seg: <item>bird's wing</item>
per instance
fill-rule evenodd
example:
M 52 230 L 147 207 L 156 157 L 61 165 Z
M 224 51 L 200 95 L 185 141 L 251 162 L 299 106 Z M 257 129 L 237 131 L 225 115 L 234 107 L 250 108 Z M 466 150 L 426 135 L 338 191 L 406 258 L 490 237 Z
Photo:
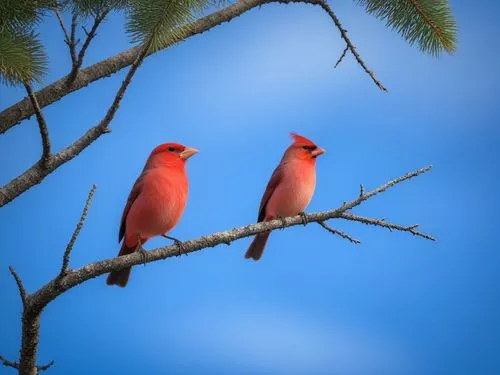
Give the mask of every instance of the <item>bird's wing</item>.
M 274 171 L 269 181 L 265 191 L 262 198 L 259 210 L 258 222 L 264 221 L 266 214 L 266 207 L 276 187 L 278 186 L 282 179 L 283 173 L 282 165 L 280 164 Z
M 132 205 L 139 195 L 142 190 L 144 179 L 144 171 L 137 179 L 133 186 L 128 198 L 127 202 L 122 215 L 119 233 L 119 243 L 125 234 L 126 228 L 126 219 L 129 211 Z

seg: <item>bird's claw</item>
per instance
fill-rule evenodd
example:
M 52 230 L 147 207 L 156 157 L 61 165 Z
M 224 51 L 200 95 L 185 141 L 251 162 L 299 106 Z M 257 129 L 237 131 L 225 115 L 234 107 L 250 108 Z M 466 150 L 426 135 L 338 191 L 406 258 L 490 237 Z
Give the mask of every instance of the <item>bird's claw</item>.
M 302 223 L 304 226 L 308 224 L 308 222 L 309 222 L 305 213 L 306 212 L 300 212 L 299 215 L 300 215 L 302 219 Z
M 162 237 L 172 240 L 178 248 L 178 256 L 182 255 L 184 252 L 187 256 L 186 250 L 184 246 L 183 242 L 173 237 L 168 236 L 164 234 L 163 233 Z
M 140 254 L 143 261 L 144 266 L 145 266 L 148 260 L 148 251 L 147 251 L 139 244 L 136 248 L 136 252 L 137 250 Z
M 187 256 L 186 250 L 184 246 L 183 242 L 179 241 L 181 240 L 174 239 L 174 242 L 178 248 L 178 256 L 181 256 L 185 252 Z
M 284 216 L 279 216 L 277 217 L 281 222 L 281 229 L 285 229 L 286 225 L 286 220 Z

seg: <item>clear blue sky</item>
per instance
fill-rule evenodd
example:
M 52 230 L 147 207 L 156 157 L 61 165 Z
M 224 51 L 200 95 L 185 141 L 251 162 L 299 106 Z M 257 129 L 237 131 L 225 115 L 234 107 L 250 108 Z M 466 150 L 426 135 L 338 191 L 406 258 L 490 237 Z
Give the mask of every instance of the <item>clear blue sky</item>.
M 0 354 L 16 359 L 20 342 L 20 300 L 7 266 L 13 264 L 31 292 L 55 276 L 91 184 L 98 183 L 95 199 L 72 257 L 71 267 L 115 256 L 120 216 L 128 193 L 152 147 L 173 140 L 201 149 L 189 162 L 190 192 L 187 210 L 172 235 L 184 240 L 255 221 L 263 188 L 289 141 L 289 130 L 306 135 L 329 151 L 318 162 L 318 185 L 308 211 L 326 210 L 356 196 L 360 182 L 369 189 L 411 170 L 433 164 L 433 171 L 363 204 L 356 212 L 405 224 L 417 223 L 440 239 L 438 243 L 353 223 L 332 223 L 362 240 L 357 247 L 313 225 L 274 233 L 260 262 L 245 261 L 242 257 L 251 239 L 134 269 L 127 289 L 107 287 L 102 276 L 68 292 L 47 307 L 42 319 L 39 362 L 57 361 L 50 374 L 304 374 L 500 374 L 500 251 L 497 241 L 500 141 L 498 96 L 500 56 L 497 46 L 500 27 L 497 17 L 500 7 L 493 1 L 477 3 L 451 1 L 460 28 L 458 53 L 438 59 L 422 54 L 350 1 L 332 4 L 367 63 L 391 91 L 380 93 L 349 55 L 335 71 L 332 66 L 344 48 L 337 31 L 320 8 L 301 5 L 268 5 L 148 59 L 132 83 L 112 124 L 112 131 L 43 182 L 0 210 L 2 249 L 0 253 Z M 102 117 L 125 73 L 121 72 L 68 96 L 45 110 L 55 151 L 65 147 Z M 29 119 L 0 137 L 0 182 L 2 186 L 37 160 L 41 148 L 36 122 Z M 86 66 L 129 47 L 121 16 L 115 15 L 105 24 L 88 52 Z M 52 64 L 44 83 L 52 82 L 70 69 L 67 51 L 54 17 L 48 17 L 41 30 Z M 0 86 L 2 109 L 25 96 L 22 90 Z M 162 238 L 147 243 L 149 249 L 166 244 Z M 13 372 L 0 367 L 0 374 Z

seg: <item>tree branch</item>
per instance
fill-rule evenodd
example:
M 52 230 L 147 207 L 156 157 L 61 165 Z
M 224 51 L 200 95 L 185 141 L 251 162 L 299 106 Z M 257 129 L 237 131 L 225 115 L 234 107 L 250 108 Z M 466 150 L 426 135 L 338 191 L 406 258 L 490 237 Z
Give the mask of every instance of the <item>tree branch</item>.
M 94 20 L 91 30 L 87 31 L 83 25 L 82 27 L 86 34 L 86 38 L 76 58 L 76 50 L 75 53 L 75 60 L 73 61 L 72 70 L 68 76 L 66 84 L 69 85 L 74 81 L 82 65 L 85 54 L 92 40 L 96 36 L 96 32 L 99 26 L 111 10 L 111 7 L 107 7 L 103 12 L 97 15 Z
M 9 270 L 16 282 L 19 292 L 22 303 L 23 303 L 24 306 L 26 303 L 27 294 L 21 279 L 14 268 L 11 266 L 9 266 Z
M 62 30 L 64 34 L 65 40 L 65 42 L 68 46 L 69 48 L 71 41 L 71 40 L 68 32 L 66 28 L 59 9 L 57 6 L 54 10 Z
M 319 5 L 328 13 L 334 22 L 341 34 L 342 39 L 345 41 L 347 46 L 355 58 L 358 63 L 363 69 L 371 78 L 374 83 L 383 91 L 388 92 L 387 88 L 377 79 L 373 71 L 368 68 L 363 60 L 352 43 L 350 39 L 347 35 L 347 30 L 344 29 L 335 13 L 332 10 L 326 1 L 327 0 L 317 0 Z
M 63 260 L 61 270 L 58 277 L 62 277 L 68 272 L 69 266 L 69 262 L 71 253 L 77 238 L 85 222 L 88 212 L 91 203 L 96 189 L 96 185 L 94 184 L 91 189 L 89 193 L 81 215 L 80 219 L 66 248 L 65 252 L 63 256 Z
M 32 104 L 37 120 L 39 127 L 43 147 L 42 156 L 42 165 L 46 168 L 48 167 L 48 163 L 50 159 L 51 153 L 51 147 L 49 135 L 48 131 L 48 127 L 42 112 L 35 95 L 30 84 L 25 84 L 25 87 Z
M 339 58 L 334 66 L 334 69 L 338 67 L 337 66 L 341 63 L 349 49 L 349 46 L 346 45 L 345 50 L 344 48 L 343 52 Z
M 368 69 L 353 45 L 347 36 L 338 19 L 324 0 L 240 0 L 211 14 L 201 18 L 185 27 L 183 33 L 174 32 L 172 42 L 162 49 L 168 48 L 191 37 L 202 33 L 231 20 L 252 9 L 268 3 L 304 3 L 322 6 L 330 15 L 357 61 L 382 90 L 384 86 L 376 79 L 372 72 Z M 36 93 L 39 103 L 42 108 L 59 100 L 70 93 L 80 89 L 99 79 L 107 77 L 132 64 L 139 51 L 139 47 L 133 47 L 112 57 L 105 59 L 82 70 L 70 81 L 71 73 L 47 86 Z M 0 135 L 9 129 L 34 113 L 28 100 L 24 99 L 0 112 Z
M 110 131 L 108 127 L 118 109 L 125 92 L 133 77 L 137 69 L 143 61 L 149 48 L 151 43 L 151 39 L 142 45 L 135 60 L 126 76 L 104 118 L 95 126 L 90 129 L 81 137 L 70 146 L 56 154 L 49 157 L 45 167 L 40 161 L 36 163 L 30 168 L 7 184 L 0 189 L 0 208 L 20 195 L 33 186 L 41 182 L 47 176 L 62 165 L 75 157 L 82 151 L 102 135 Z
M 15 362 L 10 361 L 6 359 L 1 355 L 0 356 L 0 363 L 1 361 L 3 365 L 7 367 L 11 367 L 17 369 L 19 369 L 19 363 L 14 361 Z
M 330 226 L 326 223 L 322 221 L 318 221 L 318 224 L 331 233 L 335 235 L 338 235 L 347 240 L 355 244 L 359 244 L 362 242 L 345 233 Z
M 6 361 L 18 367 L 20 374 L 34 374 L 36 370 L 36 357 L 39 333 L 39 324 L 42 311 L 49 303 L 68 290 L 86 281 L 104 274 L 140 264 L 149 263 L 179 255 L 178 243 L 148 251 L 147 259 L 139 252 L 91 263 L 76 270 L 69 270 L 67 266 L 72 245 L 68 245 L 65 252 L 62 270 L 55 278 L 31 294 L 27 296 L 17 274 L 11 269 L 20 290 L 25 299 L 22 322 L 22 334 L 21 357 L 19 363 Z M 359 241 L 344 233 L 328 226 L 325 221 L 331 219 L 346 219 L 372 224 L 373 219 L 360 217 L 346 212 L 353 207 L 397 184 L 431 170 L 428 166 L 395 179 L 332 210 L 281 218 L 275 220 L 248 225 L 221 232 L 214 233 L 191 240 L 182 243 L 183 254 L 201 250 L 223 244 L 229 244 L 236 240 L 269 231 L 315 222 L 319 223 L 323 228 L 352 242 L 359 243 Z M 70 243 L 73 244 L 83 224 L 95 189 L 95 185 L 90 192 L 79 223 Z M 409 227 L 402 227 L 395 224 L 379 223 L 377 219 L 377 225 L 410 232 L 432 240 L 432 236 L 415 231 L 415 226 Z M 39 371 L 51 365 L 53 361 L 48 366 L 38 367 Z
M 416 230 L 419 226 L 419 224 L 415 224 L 410 226 L 403 226 L 387 222 L 383 219 L 379 219 L 369 218 L 357 215 L 351 213 L 345 212 L 339 217 L 347 220 L 360 222 L 368 225 L 372 225 L 387 228 L 392 231 L 393 229 L 399 231 L 403 231 L 411 233 L 416 236 L 418 236 L 432 241 L 436 241 L 436 238 L 428 234 Z
M 78 44 L 79 40 L 76 40 L 76 33 L 77 19 L 77 15 L 73 13 L 72 16 L 71 28 L 70 41 L 68 45 L 70 52 L 73 67 L 77 63 L 76 48 L 77 43 Z

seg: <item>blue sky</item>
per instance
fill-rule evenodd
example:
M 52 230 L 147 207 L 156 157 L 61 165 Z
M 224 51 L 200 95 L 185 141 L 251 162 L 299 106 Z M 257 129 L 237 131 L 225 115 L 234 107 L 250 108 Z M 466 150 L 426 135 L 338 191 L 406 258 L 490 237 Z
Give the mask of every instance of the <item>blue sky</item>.
M 55 276 L 91 184 L 99 185 L 84 229 L 78 239 L 71 262 L 72 268 L 117 255 L 119 222 L 125 200 L 152 147 L 173 140 L 202 150 L 189 161 L 190 194 L 187 209 L 172 235 L 183 240 L 253 222 L 266 182 L 289 142 L 289 130 L 306 135 L 329 151 L 317 161 L 318 186 L 308 211 L 326 210 L 356 196 L 360 182 L 370 189 L 411 170 L 433 164 L 433 171 L 367 202 L 355 212 L 404 224 L 417 223 L 440 239 L 435 243 L 354 223 L 331 223 L 363 240 L 357 247 L 313 225 L 273 233 L 261 262 L 244 261 L 243 255 L 251 239 L 134 269 L 127 289 L 107 287 L 103 276 L 70 291 L 49 305 L 42 318 L 39 362 L 57 361 L 50 374 L 122 373 L 177 374 L 488 374 L 500 373 L 500 279 L 497 274 L 500 257 L 497 241 L 500 140 L 498 95 L 500 54 L 495 47 L 500 29 L 496 16 L 500 7 L 493 1 L 474 4 L 451 1 L 460 28 L 458 53 L 437 59 L 422 54 L 350 1 L 332 4 L 365 60 L 389 89 L 388 95 L 379 91 L 349 55 L 335 71 L 333 65 L 344 48 L 337 31 L 320 8 L 302 5 L 268 5 L 147 59 L 134 79 L 111 126 L 113 130 L 76 158 L 0 211 L 3 245 L 0 255 L 0 287 L 2 291 L 0 354 L 15 359 L 20 345 L 20 301 L 7 265 L 13 264 L 31 292 Z M 126 72 L 121 72 L 70 95 L 45 110 L 55 151 L 65 147 L 103 116 Z M 37 160 L 41 147 L 36 123 L 32 118 L 0 137 L 1 181 L 2 186 Z M 103 27 L 87 54 L 86 65 L 130 47 L 120 15 L 114 15 Z M 70 69 L 67 51 L 53 16 L 40 26 L 52 65 L 44 83 L 52 82 Z M 1 108 L 16 102 L 26 94 L 20 89 L 0 86 Z M 166 244 L 162 238 L 149 241 L 148 249 Z M 0 366 L 0 374 L 12 371 Z

